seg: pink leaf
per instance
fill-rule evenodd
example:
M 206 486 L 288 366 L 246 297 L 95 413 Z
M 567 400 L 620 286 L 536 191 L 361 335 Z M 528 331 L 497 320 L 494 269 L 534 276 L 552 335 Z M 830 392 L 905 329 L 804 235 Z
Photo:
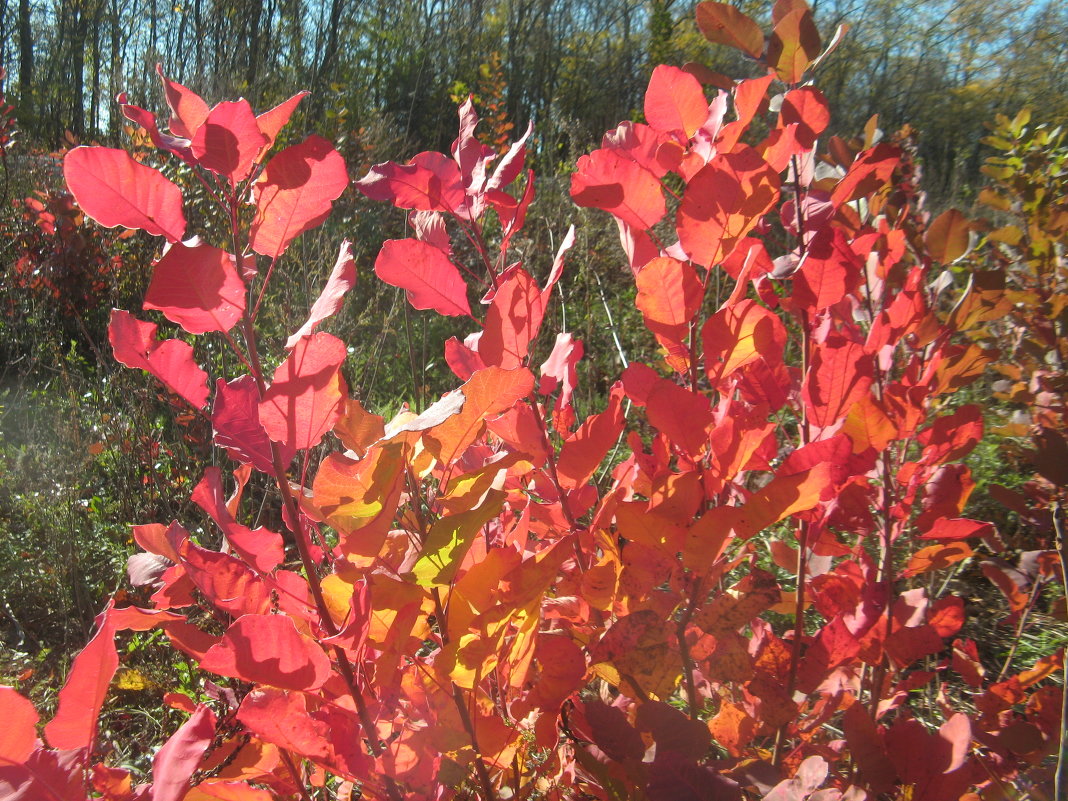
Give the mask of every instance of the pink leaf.
M 300 339 L 312 333 L 316 324 L 338 312 L 342 306 L 344 295 L 356 285 L 356 270 L 350 242 L 345 240 L 342 245 L 335 265 L 322 292 L 313 305 L 308 319 L 297 332 L 290 336 L 286 343 L 287 350 L 293 348 Z
M 247 565 L 236 557 L 200 547 L 188 540 L 182 543 L 180 550 L 181 566 L 185 568 L 188 577 L 209 602 L 220 610 L 236 617 L 245 614 L 260 614 L 269 609 L 269 589 L 263 580 Z
M 172 242 L 180 241 L 186 230 L 182 193 L 180 188 L 156 170 L 136 162 L 125 150 L 81 146 L 68 152 L 63 161 L 64 178 L 69 189 L 84 212 L 103 226 L 141 229 L 153 235 L 162 235 Z
M 184 86 L 167 78 L 163 73 L 161 65 L 157 63 L 156 70 L 163 84 L 166 100 L 172 112 L 172 116 L 168 125 L 171 132 L 176 135 L 191 140 L 197 130 L 209 114 L 209 108 L 207 104 L 201 97 Z
M 177 243 L 167 248 L 162 257 L 154 265 L 153 277 L 142 307 L 161 311 L 167 319 L 193 334 L 230 331 L 240 319 L 246 308 L 245 285 L 237 271 L 234 255 L 193 239 L 189 245 Z
M 485 320 L 483 333 L 479 343 L 479 354 L 486 364 L 511 369 L 523 363 L 527 356 L 530 343 L 536 336 L 541 325 L 545 309 L 544 296 L 532 277 L 520 267 L 498 288 Z
M 795 123 L 799 126 L 796 131 L 796 138 L 807 151 L 815 145 L 815 140 L 827 127 L 830 121 L 830 113 L 826 99 L 816 87 L 806 86 L 789 91 L 784 97 L 779 116 L 779 128 Z
M 356 182 L 356 188 L 373 200 L 389 202 L 399 208 L 445 212 L 461 217 L 470 217 L 463 180 L 460 169 L 454 161 L 440 153 L 424 152 L 414 156 L 406 166 L 390 162 L 374 165 L 365 177 Z
M 38 722 L 38 715 L 32 703 L 10 686 L 0 686 L 0 717 L 5 722 L 0 731 L 0 765 L 7 763 L 24 763 L 37 746 L 36 726 Z
M 576 171 L 571 177 L 571 197 L 578 206 L 598 208 L 608 212 L 632 227 L 642 231 L 652 228 L 665 214 L 666 206 L 660 184 L 656 176 L 647 169 L 612 149 L 601 148 L 581 157 L 578 162 Z
M 283 614 L 251 614 L 243 616 L 230 626 L 220 642 L 210 648 L 201 661 L 201 669 L 254 683 L 294 690 L 313 690 L 319 688 L 331 675 L 330 660 L 314 640 L 298 632 L 291 618 Z
M 288 123 L 291 116 L 303 98 L 310 93 L 306 91 L 302 91 L 280 104 L 256 117 L 257 124 L 262 134 L 266 137 L 266 141 L 257 158 L 259 161 L 275 143 L 278 134 Z
M 794 302 L 811 311 L 821 311 L 840 301 L 858 286 L 862 273 L 859 259 L 850 247 L 848 240 L 839 228 L 824 227 L 813 239 L 794 277 L 792 298 Z
M 193 361 L 192 347 L 183 341 L 174 339 L 161 342 L 156 339 L 157 325 L 138 320 L 124 310 L 113 309 L 109 329 L 109 340 L 113 348 L 116 360 L 128 367 L 145 370 L 161 381 L 172 391 L 184 398 L 197 409 L 205 408 L 208 398 L 207 374 Z
M 261 131 L 255 116 L 247 100 L 241 99 L 237 101 L 224 101 L 215 106 L 191 138 L 191 152 L 202 166 L 229 179 L 232 188 L 247 178 L 257 157 L 267 142 L 267 138 Z
M 259 407 L 259 394 L 254 377 L 245 375 L 226 383 L 222 378 L 217 381 L 211 419 L 215 444 L 226 449 L 231 458 L 244 464 L 249 464 L 264 473 L 274 474 L 274 465 L 270 439 L 260 422 Z M 296 451 L 280 445 L 282 466 L 288 466 Z
M 577 363 L 585 353 L 582 340 L 575 340 L 570 333 L 559 333 L 556 338 L 552 352 L 540 368 L 541 378 L 537 390 L 543 394 L 550 394 L 560 387 L 561 391 L 556 404 L 556 409 L 561 409 L 569 404 L 577 382 Z
M 97 618 L 98 630 L 85 648 L 75 657 L 64 687 L 60 690 L 58 708 L 54 717 L 44 728 L 44 734 L 49 744 L 55 749 L 71 749 L 90 748 L 96 734 L 98 717 L 104 702 L 110 682 L 118 666 L 118 658 L 114 643 L 115 630 L 108 617 L 108 609 Z
M 24 763 L 0 767 L 0 798 L 4 801 L 86 801 L 85 784 L 86 769 L 84 749 L 54 750 L 41 747 L 33 751 Z
M 306 694 L 270 689 L 256 689 L 245 697 L 238 712 L 238 720 L 260 739 L 300 755 L 337 774 L 360 780 L 368 787 L 373 786 L 373 759 L 363 751 L 359 722 L 355 714 L 335 705 L 324 704 L 318 708 L 307 708 L 315 702 Z
M 415 309 L 432 309 L 445 316 L 470 316 L 471 312 L 467 297 L 467 288 L 457 268 L 438 248 L 415 239 L 385 240 L 376 260 L 374 269 L 377 276 L 386 283 L 405 289 L 409 301 Z
M 707 267 L 715 266 L 728 257 L 736 244 L 752 230 L 763 215 L 769 211 L 779 197 L 780 176 L 755 151 L 744 146 L 732 152 L 718 154 L 689 181 L 677 214 L 677 224 L 680 244 L 692 260 Z
M 300 340 L 287 358 L 275 371 L 272 383 L 259 404 L 260 421 L 271 440 L 297 450 L 311 448 L 318 444 L 324 434 L 331 429 L 341 414 L 347 389 L 340 373 L 340 367 L 347 355 L 345 344 L 337 338 L 324 332 L 318 332 Z
M 263 527 L 252 530 L 236 521 L 227 507 L 221 482 L 221 470 L 216 467 L 209 467 L 193 492 L 191 499 L 212 518 L 222 531 L 228 543 L 243 560 L 261 573 L 269 573 L 281 563 L 284 556 L 282 539 L 280 535 Z
M 920 539 L 930 540 L 953 541 L 976 537 L 985 537 L 994 533 L 995 529 L 992 523 L 962 518 L 953 518 L 939 517 L 927 532 L 920 535 Z
M 201 704 L 185 723 L 172 735 L 156 754 L 153 760 L 153 770 L 152 801 L 182 801 L 189 789 L 192 777 L 206 755 L 215 735 L 216 727 L 216 716 L 208 706 Z
M 694 76 L 676 67 L 661 65 L 654 69 L 645 95 L 644 108 L 647 121 L 656 130 L 668 133 L 682 131 L 688 140 L 701 128 L 708 116 L 709 108 L 701 85 Z
M 250 245 L 255 252 L 273 258 L 280 256 L 297 236 L 323 222 L 330 213 L 333 201 L 338 198 L 348 185 L 348 177 L 343 158 L 326 139 L 312 135 L 301 143 L 284 149 L 269 161 L 253 188 L 257 210 L 250 233 Z
M 868 391 L 873 379 L 873 366 L 862 345 L 848 340 L 843 335 L 833 334 L 815 348 L 802 390 L 802 398 L 805 404 L 808 418 L 817 427 L 829 427 L 846 414 Z

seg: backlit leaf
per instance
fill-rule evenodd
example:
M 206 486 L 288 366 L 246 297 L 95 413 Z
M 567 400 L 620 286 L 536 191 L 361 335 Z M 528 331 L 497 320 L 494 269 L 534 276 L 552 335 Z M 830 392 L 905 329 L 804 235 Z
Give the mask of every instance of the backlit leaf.
M 345 294 L 356 285 L 356 269 L 350 242 L 346 239 L 341 246 L 338 257 L 323 290 L 312 306 L 309 317 L 297 332 L 290 336 L 286 343 L 286 349 L 292 349 L 302 337 L 311 334 L 317 324 L 337 313 L 341 308 Z
M 36 726 L 38 722 L 38 715 L 32 703 L 11 686 L 0 686 L 0 714 L 3 718 L 4 725 L 0 730 L 0 765 L 7 763 L 23 763 L 35 749 L 37 741 Z
M 173 392 L 184 398 L 197 409 L 205 408 L 209 395 L 206 373 L 194 362 L 192 347 L 183 341 L 175 339 L 160 341 L 156 339 L 157 325 L 138 320 L 124 310 L 112 309 L 108 335 L 116 360 L 128 367 L 145 370 L 161 381 Z
M 260 421 L 269 437 L 274 441 L 297 450 L 314 447 L 339 419 L 347 390 L 339 369 L 348 354 L 342 341 L 322 331 L 300 340 L 289 355 L 275 371 L 272 382 L 259 405 Z
M 261 614 L 249 614 L 241 617 L 229 627 L 220 642 L 207 651 L 199 666 L 204 670 L 240 679 L 245 681 L 293 690 L 315 690 L 331 676 L 330 660 L 315 641 L 297 631 L 292 619 L 285 615 Z
M 251 226 L 249 244 L 254 251 L 271 258 L 280 256 L 297 236 L 323 222 L 331 211 L 332 203 L 348 186 L 348 177 L 343 158 L 326 139 L 312 135 L 301 143 L 287 147 L 270 160 L 252 188 L 257 210 Z
M 660 184 L 655 174 L 613 149 L 601 148 L 581 157 L 571 179 L 571 196 L 576 204 L 583 207 L 599 208 L 612 214 L 625 223 L 642 232 L 652 227 L 665 215 L 666 205 Z
M 373 166 L 368 174 L 354 184 L 362 193 L 374 200 L 390 202 L 399 208 L 450 213 L 462 217 L 470 216 L 461 172 L 456 162 L 442 154 L 431 152 L 424 152 L 414 156 L 406 166 L 389 162 Z
M 234 255 L 197 241 L 191 241 L 189 245 L 177 243 L 166 249 L 162 257 L 154 264 L 152 281 L 145 296 L 143 308 L 160 310 L 167 319 L 179 325 L 189 333 L 198 334 L 216 331 L 225 332 L 233 328 L 246 310 L 245 285 L 236 269 Z
M 805 72 L 820 53 L 821 41 L 811 10 L 806 6 L 794 9 L 778 20 L 768 41 L 767 62 L 775 71 L 780 80 L 787 84 L 795 84 L 800 82 Z
M 118 226 L 144 230 L 152 235 L 166 237 L 169 242 L 180 242 L 186 230 L 182 193 L 180 188 L 156 170 L 137 162 L 124 150 L 82 146 L 69 151 L 64 158 L 63 171 L 67 186 L 84 212 L 103 226 L 111 228 Z
M 668 133 L 680 131 L 689 139 L 703 125 L 708 115 L 708 104 L 701 85 L 692 75 L 672 66 L 660 65 L 654 69 L 645 95 L 644 108 L 646 119 L 653 129 Z
M 940 263 L 947 264 L 955 261 L 968 251 L 970 236 L 969 223 L 966 217 L 954 207 L 944 212 L 932 221 L 924 235 L 924 239 L 932 258 Z
M 696 9 L 696 19 L 699 30 L 710 42 L 726 45 L 737 49 L 754 59 L 760 59 L 764 49 L 764 34 L 755 21 L 730 4 L 718 2 L 700 2 Z
M 44 728 L 44 735 L 49 745 L 58 750 L 89 748 L 96 735 L 98 717 L 107 694 L 108 688 L 118 666 L 118 658 L 114 642 L 115 629 L 104 611 L 97 619 L 98 628 L 93 637 L 83 650 L 75 656 L 65 683 L 59 693 L 58 708 L 54 717 Z
M 232 187 L 247 178 L 257 157 L 267 143 L 267 138 L 262 132 L 247 100 L 241 99 L 237 101 L 223 101 L 213 108 L 191 138 L 191 152 L 202 166 L 228 179 Z
M 717 265 L 729 255 L 740 239 L 750 232 L 764 214 L 770 210 L 778 198 L 780 177 L 754 149 L 743 147 L 732 152 L 716 154 L 689 182 L 678 210 L 677 223 L 680 244 L 693 261 L 710 268 Z
M 470 316 L 471 312 L 467 297 L 467 287 L 458 269 L 441 250 L 428 243 L 413 239 L 385 240 L 376 259 L 374 268 L 376 276 L 386 283 L 404 289 L 411 305 L 417 309 L 432 309 L 445 316 Z

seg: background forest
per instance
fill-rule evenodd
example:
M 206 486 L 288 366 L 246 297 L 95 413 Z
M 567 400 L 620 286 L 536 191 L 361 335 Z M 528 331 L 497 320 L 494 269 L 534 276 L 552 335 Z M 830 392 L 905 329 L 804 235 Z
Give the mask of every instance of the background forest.
M 358 1 L 354 0 L 6 0 L 0 7 L 0 64 L 8 70 L 7 91 L 25 141 L 55 147 L 69 132 L 78 140 L 115 143 L 122 125 L 112 101 L 120 91 L 145 101 L 159 91 L 152 67 L 161 61 L 178 82 L 201 88 L 206 97 L 246 97 L 263 108 L 281 100 L 296 86 L 313 92 L 306 111 L 323 135 L 375 142 L 390 141 L 392 155 L 442 147 L 453 136 L 449 100 L 472 91 L 521 132 L 531 118 L 536 123 L 535 168 L 546 174 L 563 170 L 608 128 L 636 113 L 652 66 L 697 61 L 733 79 L 754 73 L 756 66 L 724 46 L 710 51 L 694 24 L 692 4 L 675 0 L 503 0 Z M 979 141 L 985 120 L 1032 105 L 1038 122 L 1063 120 L 1068 110 L 1068 10 L 1063 3 L 1028 0 L 818 0 L 812 5 L 817 24 L 826 39 L 844 22 L 852 27 L 844 43 L 819 71 L 820 85 L 836 115 L 834 129 L 854 133 L 876 112 L 888 131 L 907 123 L 918 129 L 928 191 L 936 200 L 971 199 L 982 157 Z M 764 24 L 770 12 L 767 3 L 749 0 L 733 4 Z

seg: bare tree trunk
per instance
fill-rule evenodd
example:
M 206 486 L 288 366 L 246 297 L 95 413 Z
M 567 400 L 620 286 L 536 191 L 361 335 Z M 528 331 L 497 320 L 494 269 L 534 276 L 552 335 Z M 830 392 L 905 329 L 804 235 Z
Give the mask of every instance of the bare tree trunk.
M 29 0 L 19 0 L 18 28 L 19 46 L 19 100 L 24 109 L 29 109 L 32 102 L 32 91 L 34 72 L 34 62 L 33 43 L 31 23 L 31 10 Z

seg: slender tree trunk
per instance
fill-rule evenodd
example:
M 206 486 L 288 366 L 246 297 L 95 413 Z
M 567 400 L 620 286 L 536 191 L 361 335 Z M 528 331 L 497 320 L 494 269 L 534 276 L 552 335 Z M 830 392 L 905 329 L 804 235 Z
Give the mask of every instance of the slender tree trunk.
M 29 0 L 19 0 L 18 27 L 19 49 L 19 81 L 18 86 L 19 100 L 24 110 L 31 108 L 34 71 L 34 62 L 33 41 L 31 23 L 31 9 Z

